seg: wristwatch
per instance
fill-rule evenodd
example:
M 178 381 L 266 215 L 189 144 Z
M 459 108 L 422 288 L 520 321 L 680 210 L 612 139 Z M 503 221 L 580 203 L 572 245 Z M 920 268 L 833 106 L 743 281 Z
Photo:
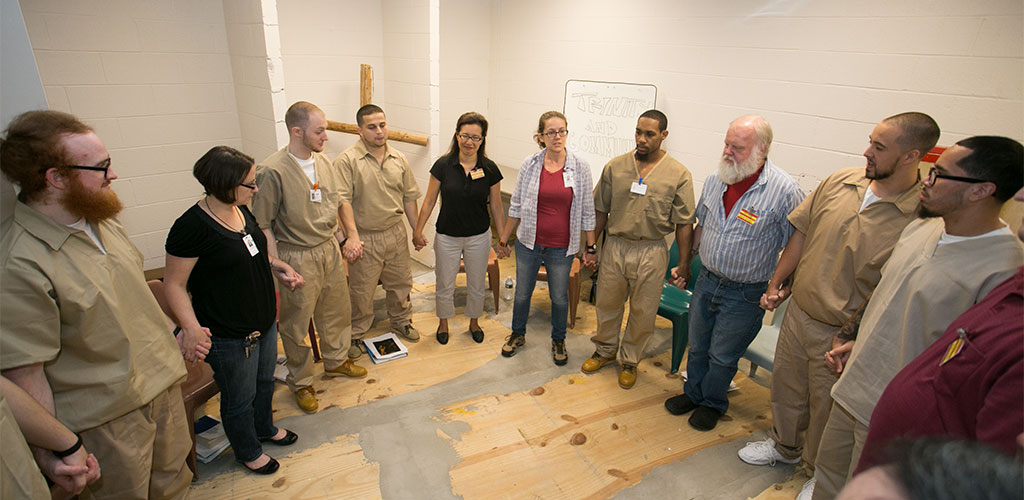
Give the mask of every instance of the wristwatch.
M 586 245 L 585 249 L 587 254 L 596 254 L 597 252 L 597 248 L 596 244 L 592 244 L 594 245 Z

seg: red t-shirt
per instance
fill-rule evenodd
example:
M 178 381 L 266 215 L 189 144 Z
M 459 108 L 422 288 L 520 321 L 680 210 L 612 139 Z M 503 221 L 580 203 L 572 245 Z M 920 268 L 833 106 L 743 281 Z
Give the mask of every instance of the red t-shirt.
M 728 216 L 734 205 L 757 180 L 763 170 L 763 165 L 757 172 L 735 184 L 728 185 L 723 195 L 723 202 L 726 216 Z
M 554 172 L 550 172 L 542 168 L 538 193 L 537 212 L 537 227 L 535 245 L 539 245 L 552 248 L 567 248 L 570 240 L 569 229 L 569 219 L 573 195 L 572 189 L 564 186 L 563 176 L 564 168 Z

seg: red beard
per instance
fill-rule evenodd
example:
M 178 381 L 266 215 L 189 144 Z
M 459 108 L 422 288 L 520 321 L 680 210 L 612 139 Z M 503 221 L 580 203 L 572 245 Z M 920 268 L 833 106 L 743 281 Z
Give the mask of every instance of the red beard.
M 89 221 L 96 222 L 112 218 L 123 209 L 123 205 L 113 190 L 103 189 L 96 191 L 90 191 L 84 187 L 77 175 L 71 179 L 69 188 L 59 203 L 73 216 L 84 218 Z

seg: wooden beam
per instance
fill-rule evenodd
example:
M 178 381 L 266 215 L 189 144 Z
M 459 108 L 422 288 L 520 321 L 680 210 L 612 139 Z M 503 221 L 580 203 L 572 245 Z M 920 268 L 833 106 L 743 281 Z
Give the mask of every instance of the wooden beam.
M 428 137 L 394 130 L 389 130 L 388 135 L 389 140 L 404 142 L 424 146 L 428 145 Z M 333 131 L 354 134 L 358 134 L 358 125 L 345 123 L 328 120 L 328 124 L 327 129 Z
M 367 64 L 360 64 L 360 107 L 372 103 L 372 67 Z

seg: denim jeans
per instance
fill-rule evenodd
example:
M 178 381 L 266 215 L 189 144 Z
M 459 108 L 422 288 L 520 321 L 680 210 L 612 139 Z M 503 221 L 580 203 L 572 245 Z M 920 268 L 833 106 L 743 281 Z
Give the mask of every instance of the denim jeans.
M 565 338 L 569 302 L 568 297 L 569 274 L 575 255 L 566 256 L 567 248 L 554 248 L 537 245 L 531 250 L 516 239 L 516 286 L 513 310 L 512 329 L 513 333 L 525 334 L 532 296 L 536 283 L 539 267 L 543 264 L 546 268 L 551 307 L 551 339 L 560 340 Z
M 684 391 L 694 403 L 712 408 L 723 413 L 728 409 L 727 391 L 736 372 L 739 359 L 759 332 L 765 311 L 758 306 L 760 298 L 767 288 L 767 282 L 755 283 L 734 282 L 703 269 L 696 281 L 689 309 L 689 352 L 687 362 L 687 380 L 684 385 Z
M 212 346 L 206 360 L 214 370 L 214 379 L 220 391 L 220 412 L 224 430 L 238 461 L 253 461 L 263 453 L 259 438 L 269 438 L 277 434 L 278 430 L 273 424 L 272 403 L 274 388 L 274 373 L 277 355 L 277 328 L 275 323 L 268 331 L 263 333 L 247 358 L 245 354 L 244 339 L 212 337 Z

